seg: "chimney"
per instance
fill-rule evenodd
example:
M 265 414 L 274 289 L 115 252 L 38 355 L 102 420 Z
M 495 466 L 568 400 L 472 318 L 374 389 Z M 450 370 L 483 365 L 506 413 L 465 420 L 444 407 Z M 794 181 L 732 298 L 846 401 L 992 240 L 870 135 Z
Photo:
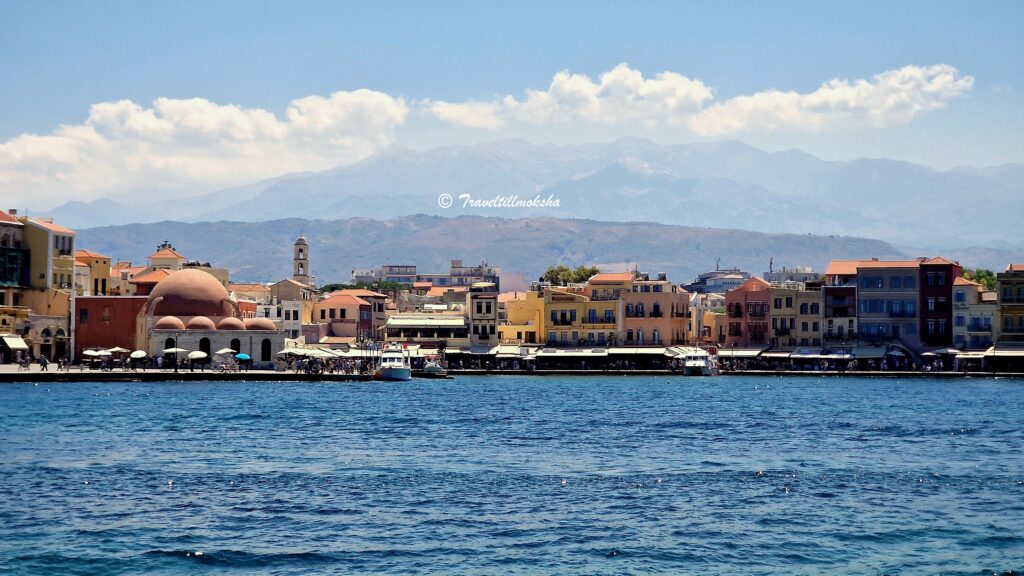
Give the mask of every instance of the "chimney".
M 8 212 L 11 216 L 17 216 L 17 209 L 9 209 Z

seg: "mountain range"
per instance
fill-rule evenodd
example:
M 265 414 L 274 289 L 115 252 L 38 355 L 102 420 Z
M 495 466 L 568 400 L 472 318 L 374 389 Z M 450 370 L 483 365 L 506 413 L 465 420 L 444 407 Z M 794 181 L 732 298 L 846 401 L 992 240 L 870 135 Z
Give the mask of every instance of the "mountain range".
M 420 150 L 391 148 L 355 164 L 320 172 L 290 174 L 196 197 L 160 199 L 121 201 L 109 198 L 90 203 L 69 203 L 48 212 L 71 228 L 160 220 L 257 222 L 275 218 L 342 219 L 356 217 L 388 219 L 415 214 L 454 216 L 548 217 L 643 222 L 803 234 L 844 235 L 878 238 L 903 246 L 924 246 L 934 251 L 975 246 L 1018 248 L 1024 245 L 1024 227 L 1019 225 L 1024 187 L 1024 164 L 1012 164 L 987 168 L 963 167 L 942 171 L 923 165 L 885 159 L 827 161 L 797 150 L 766 152 L 734 140 L 668 146 L 633 137 L 609 143 L 565 146 L 535 145 L 518 139 Z M 461 194 L 480 200 L 500 196 L 557 198 L 558 208 L 520 209 L 462 207 Z M 440 193 L 454 196 L 454 206 L 446 209 L 437 204 Z
M 341 220 L 282 219 L 263 222 L 164 222 L 91 228 L 78 231 L 77 244 L 121 260 L 143 262 L 161 241 L 169 239 L 184 256 L 228 268 L 236 281 L 269 281 L 291 276 L 293 240 L 301 233 L 308 238 L 311 269 L 320 284 L 349 281 L 352 269 L 375 267 L 385 263 L 415 264 L 424 272 L 446 272 L 452 258 L 470 263 L 487 262 L 502 267 L 508 278 L 520 277 L 514 283 L 505 282 L 505 288 L 523 287 L 523 280 L 538 277 L 549 264 L 593 264 L 610 271 L 636 266 L 649 273 L 667 272 L 672 280 L 682 282 L 715 267 L 718 258 L 722 267 L 739 267 L 756 274 L 767 270 L 771 260 L 778 266 L 810 265 L 821 271 L 830 259 L 870 257 L 899 258 L 905 255 L 885 242 L 854 237 L 771 234 L 738 230 L 689 227 L 652 223 L 618 222 L 542 217 L 513 219 L 479 216 L 444 217 L 417 215 L 387 220 L 352 218 Z

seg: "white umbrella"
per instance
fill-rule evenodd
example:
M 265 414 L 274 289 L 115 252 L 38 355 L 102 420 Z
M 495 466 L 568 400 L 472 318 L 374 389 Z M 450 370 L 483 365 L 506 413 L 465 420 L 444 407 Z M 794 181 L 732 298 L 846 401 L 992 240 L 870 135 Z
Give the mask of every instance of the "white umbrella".
M 101 351 L 96 351 L 95 354 L 97 356 L 110 356 L 113 354 L 109 351 L 105 350 L 99 350 Z
M 193 360 L 204 359 L 208 357 L 207 353 L 200 351 L 193 351 L 187 354 L 187 358 Z
M 188 352 L 189 351 L 184 349 L 178 348 L 168 348 L 161 351 L 165 354 L 175 354 Z
M 136 350 L 130 354 L 130 358 L 137 359 L 145 358 L 147 356 L 147 352 L 146 352 L 142 350 Z
M 219 355 L 226 354 L 234 354 L 238 351 L 226 347 L 219 350 L 214 353 Z
M 86 356 L 94 357 L 98 355 L 97 351 L 91 350 L 85 350 L 81 353 Z
M 126 353 L 131 351 L 120 347 L 115 347 L 113 348 L 107 349 L 106 352 L 113 353 Z
M 304 356 L 306 355 L 306 351 L 302 349 L 294 348 L 290 348 L 281 351 L 276 354 L 279 355 L 287 355 Z

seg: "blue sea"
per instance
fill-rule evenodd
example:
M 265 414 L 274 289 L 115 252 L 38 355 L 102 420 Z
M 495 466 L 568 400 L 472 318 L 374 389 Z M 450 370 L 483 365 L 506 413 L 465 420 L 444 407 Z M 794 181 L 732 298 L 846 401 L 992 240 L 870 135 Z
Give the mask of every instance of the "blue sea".
M 885 574 L 1000 574 L 1024 570 L 1024 381 L 1005 379 L 910 379 L 746 377 L 464 377 L 403 383 L 106 383 L 0 385 L 0 574 Z

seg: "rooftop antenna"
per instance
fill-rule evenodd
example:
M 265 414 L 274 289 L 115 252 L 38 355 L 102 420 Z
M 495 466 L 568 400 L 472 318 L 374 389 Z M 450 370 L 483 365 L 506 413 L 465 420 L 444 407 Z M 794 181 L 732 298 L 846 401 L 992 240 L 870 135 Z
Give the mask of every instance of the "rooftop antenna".
M 716 271 L 719 271 L 720 269 L 720 263 L 721 257 L 716 257 Z
M 774 258 L 770 257 L 769 266 L 769 272 L 772 273 L 773 271 L 773 259 Z

